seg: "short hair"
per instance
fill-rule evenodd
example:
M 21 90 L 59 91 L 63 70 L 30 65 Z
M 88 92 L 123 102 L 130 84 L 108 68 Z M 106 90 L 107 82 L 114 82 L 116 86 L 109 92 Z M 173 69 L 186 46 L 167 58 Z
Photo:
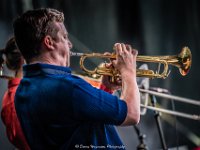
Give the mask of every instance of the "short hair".
M 14 37 L 13 37 L 9 39 L 6 44 L 5 48 L 1 50 L 0 54 L 1 66 L 4 63 L 6 63 L 6 66 L 9 68 L 7 69 L 15 70 L 15 71 L 20 69 L 22 65 L 23 57 L 16 44 L 15 39 Z M 5 58 L 2 56 L 5 55 Z
M 27 11 L 24 13 L 14 21 L 13 25 L 16 42 L 22 54 L 27 62 L 28 63 L 33 58 L 37 56 L 41 53 L 40 49 L 41 43 L 43 39 L 46 35 L 50 35 L 53 36 L 54 30 L 56 29 L 52 28 L 52 23 L 56 21 L 57 22 L 64 22 L 64 13 L 60 12 L 57 10 L 49 8 L 41 8 L 39 9 L 31 10 Z

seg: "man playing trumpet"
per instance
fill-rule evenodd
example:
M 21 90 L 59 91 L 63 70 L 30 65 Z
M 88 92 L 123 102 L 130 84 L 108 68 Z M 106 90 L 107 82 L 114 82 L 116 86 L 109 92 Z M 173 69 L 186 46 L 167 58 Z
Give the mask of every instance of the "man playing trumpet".
M 140 117 L 140 101 L 139 92 L 136 80 L 136 60 L 137 52 L 130 47 L 122 43 L 116 43 L 114 46 L 116 50 L 116 59 L 112 61 L 112 65 L 120 72 L 122 80 L 122 94 L 120 99 L 108 93 L 93 87 L 89 84 L 80 78 L 71 74 L 70 63 L 70 50 L 73 46 L 68 38 L 68 33 L 64 25 L 64 14 L 54 9 L 45 8 L 43 9 L 31 10 L 26 12 L 14 21 L 14 32 L 17 44 L 21 52 L 27 63 L 23 68 L 24 74 L 16 93 L 15 102 L 16 111 L 18 116 L 26 138 L 31 149 L 67 149 L 86 148 L 95 149 L 99 147 L 108 149 L 119 148 L 124 148 L 123 144 L 120 139 L 113 125 L 129 125 L 138 124 Z M 111 87 L 116 85 L 111 84 L 106 86 Z

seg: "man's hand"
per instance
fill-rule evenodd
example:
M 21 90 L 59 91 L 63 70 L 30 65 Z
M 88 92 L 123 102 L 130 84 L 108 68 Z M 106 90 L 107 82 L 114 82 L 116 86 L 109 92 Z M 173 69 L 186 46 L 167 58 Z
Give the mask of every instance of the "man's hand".
M 112 61 L 113 66 L 120 71 L 121 75 L 122 74 L 130 73 L 134 75 L 136 74 L 136 57 L 138 53 L 137 50 L 133 49 L 132 48 L 131 46 L 126 44 L 126 45 L 122 43 L 117 43 L 114 46 L 115 51 L 116 49 L 116 59 Z
M 111 78 L 113 77 L 106 75 L 105 74 L 102 78 L 102 84 L 108 89 L 112 91 L 117 90 L 121 88 L 121 79 L 119 78 L 115 78 L 117 79 L 113 82 L 111 82 Z M 105 67 L 108 68 L 112 69 L 113 67 L 114 66 L 110 63 L 105 63 Z

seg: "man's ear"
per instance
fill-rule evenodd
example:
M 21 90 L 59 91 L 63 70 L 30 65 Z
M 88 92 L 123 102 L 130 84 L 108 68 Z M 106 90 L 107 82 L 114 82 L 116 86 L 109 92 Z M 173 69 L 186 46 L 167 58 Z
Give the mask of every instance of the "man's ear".
M 54 49 L 54 45 L 53 47 L 54 43 L 53 45 L 53 40 L 51 36 L 47 35 L 46 35 L 43 40 L 45 46 L 49 49 Z

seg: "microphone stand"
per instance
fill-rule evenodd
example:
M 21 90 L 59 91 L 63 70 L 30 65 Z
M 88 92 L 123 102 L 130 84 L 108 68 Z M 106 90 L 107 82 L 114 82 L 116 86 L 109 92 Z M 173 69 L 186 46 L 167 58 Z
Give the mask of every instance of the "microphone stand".
M 160 119 L 160 113 L 158 111 L 154 111 L 155 113 L 154 117 L 156 121 L 156 125 L 157 125 L 160 138 L 163 150 L 168 150 L 166 144 L 163 131 L 162 128 L 161 122 Z M 155 107 L 156 105 L 156 99 L 155 95 L 150 95 L 151 99 L 152 106 Z
M 146 135 L 140 133 L 140 132 L 139 128 L 135 125 L 134 124 L 134 128 L 138 136 L 140 144 L 139 142 L 139 145 L 137 146 L 137 150 L 148 150 L 148 148 L 144 143 L 144 137 L 145 139 Z

